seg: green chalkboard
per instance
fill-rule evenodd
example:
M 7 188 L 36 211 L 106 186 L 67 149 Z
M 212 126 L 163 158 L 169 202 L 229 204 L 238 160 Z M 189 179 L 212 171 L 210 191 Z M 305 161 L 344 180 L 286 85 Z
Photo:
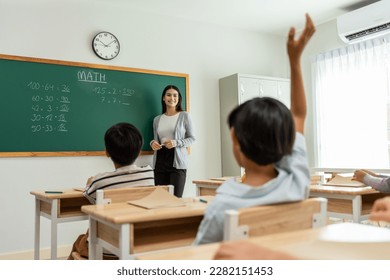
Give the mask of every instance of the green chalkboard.
M 169 84 L 174 84 L 180 89 L 183 99 L 183 108 L 188 109 L 189 94 L 188 89 L 188 75 L 184 74 L 110 66 L 42 59 L 14 56 L 0 55 L 0 118 L 1 127 L 0 156 L 49 156 L 72 155 L 96 155 L 103 154 L 104 144 L 103 137 L 106 130 L 112 125 L 119 122 L 130 122 L 140 129 L 145 139 L 143 149 L 146 153 L 150 150 L 149 143 L 153 136 L 152 129 L 152 121 L 155 116 L 161 113 L 161 96 L 163 88 Z

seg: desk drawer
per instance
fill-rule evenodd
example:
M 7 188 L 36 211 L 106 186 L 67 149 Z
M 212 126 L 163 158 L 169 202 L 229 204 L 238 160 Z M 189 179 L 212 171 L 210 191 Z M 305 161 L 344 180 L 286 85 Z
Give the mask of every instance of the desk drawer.
M 62 198 L 58 200 L 57 218 L 71 217 L 76 216 L 80 216 L 85 215 L 81 210 L 81 206 L 85 205 L 89 205 L 91 203 L 84 197 L 75 197 L 71 198 Z M 47 214 L 47 215 L 51 215 L 51 211 L 52 203 L 55 203 L 55 200 L 47 201 L 40 200 L 40 211 Z
M 197 231 L 203 216 L 197 216 L 191 217 L 164 220 L 138 223 L 130 226 L 130 254 L 138 253 L 177 247 L 190 246 L 196 237 Z M 119 230 L 98 221 L 97 228 L 97 237 L 118 248 L 119 246 Z

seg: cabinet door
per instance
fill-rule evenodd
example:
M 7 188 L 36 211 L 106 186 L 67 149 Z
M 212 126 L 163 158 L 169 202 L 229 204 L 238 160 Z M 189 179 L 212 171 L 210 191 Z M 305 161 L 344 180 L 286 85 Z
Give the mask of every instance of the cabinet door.
M 259 86 L 260 96 L 263 97 L 272 97 L 276 99 L 278 99 L 277 90 L 277 81 L 267 80 L 259 80 Z
M 276 99 L 280 101 L 285 104 L 289 109 L 290 107 L 290 82 L 288 81 L 280 81 L 274 80 L 276 81 L 266 80 L 259 80 L 259 84 L 260 96 L 265 97 L 271 97 Z
M 241 77 L 240 76 L 239 83 L 239 103 L 241 104 L 248 100 L 259 96 L 259 80 L 255 78 Z

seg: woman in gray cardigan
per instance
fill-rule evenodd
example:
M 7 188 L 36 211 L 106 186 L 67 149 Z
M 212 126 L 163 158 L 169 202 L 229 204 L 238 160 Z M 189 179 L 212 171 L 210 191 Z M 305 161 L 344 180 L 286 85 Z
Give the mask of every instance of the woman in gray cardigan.
M 164 88 L 162 95 L 162 114 L 154 118 L 153 125 L 153 130 L 154 138 L 150 143 L 151 148 L 155 151 L 153 161 L 155 185 L 174 185 L 174 196 L 182 197 L 186 180 L 187 160 L 187 147 L 190 147 L 195 140 L 192 123 L 189 114 L 183 110 L 181 105 L 182 97 L 179 89 L 173 85 L 169 85 Z

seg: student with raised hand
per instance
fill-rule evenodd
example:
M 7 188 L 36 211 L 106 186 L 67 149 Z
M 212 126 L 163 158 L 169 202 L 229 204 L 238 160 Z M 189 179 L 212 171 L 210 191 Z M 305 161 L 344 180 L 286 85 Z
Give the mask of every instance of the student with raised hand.
M 355 171 L 352 179 L 363 183 L 369 186 L 370 186 L 380 192 L 386 193 L 390 193 L 390 178 L 389 176 L 381 175 L 375 173 L 371 171 L 363 169 L 360 169 Z
M 314 25 L 310 17 L 306 14 L 306 26 L 297 40 L 295 38 L 295 29 L 291 28 L 289 32 L 287 46 L 291 72 L 291 112 L 286 106 L 276 99 L 265 97 L 254 98 L 236 107 L 230 114 L 228 118 L 232 141 L 233 153 L 238 164 L 245 169 L 245 183 L 239 183 L 232 180 L 227 181 L 218 188 L 215 197 L 206 210 L 204 217 L 199 227 L 194 245 L 222 241 L 224 224 L 224 214 L 226 210 L 243 208 L 260 205 L 297 201 L 308 198 L 310 181 L 310 175 L 308 166 L 305 140 L 303 135 L 306 112 L 306 102 L 300 60 L 303 51 L 307 43 L 315 31 Z
M 169 85 L 164 88 L 161 96 L 162 108 L 162 114 L 155 117 L 153 123 L 153 131 L 154 139 L 149 143 L 154 152 L 153 164 L 155 180 L 155 185 L 174 185 L 174 195 L 178 197 L 182 197 L 185 185 L 187 166 L 187 148 L 193 144 L 195 140 L 191 118 L 187 112 L 183 111 L 182 106 L 182 97 L 179 88 L 174 85 Z

